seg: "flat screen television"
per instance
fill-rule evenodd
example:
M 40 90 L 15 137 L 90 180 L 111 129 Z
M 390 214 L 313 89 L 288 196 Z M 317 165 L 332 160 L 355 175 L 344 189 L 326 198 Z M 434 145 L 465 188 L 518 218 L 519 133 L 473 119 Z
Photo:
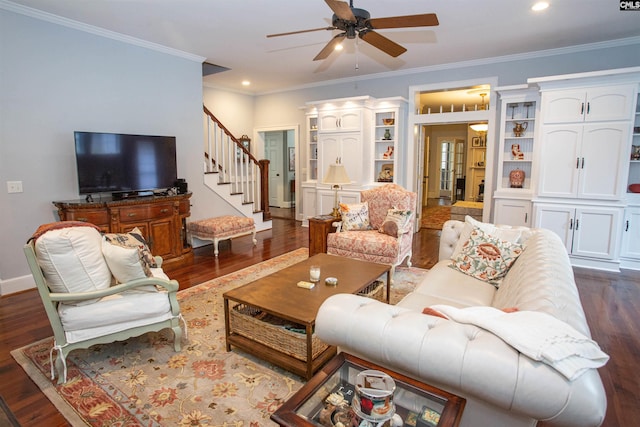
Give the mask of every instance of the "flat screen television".
M 177 178 L 176 151 L 176 138 L 172 136 L 157 136 L 86 132 L 76 131 L 74 135 L 79 194 L 111 193 L 115 196 L 126 194 L 134 195 L 143 192 L 173 187 Z

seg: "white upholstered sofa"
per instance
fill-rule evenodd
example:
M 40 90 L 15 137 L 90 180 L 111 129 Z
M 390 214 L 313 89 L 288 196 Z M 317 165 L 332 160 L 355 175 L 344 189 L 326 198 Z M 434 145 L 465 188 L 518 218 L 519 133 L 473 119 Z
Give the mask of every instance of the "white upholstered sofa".
M 510 316 L 541 316 L 571 327 L 600 350 L 596 343 L 590 340 L 590 332 L 580 301 L 569 259 L 563 244 L 554 233 L 539 229 L 510 229 L 524 245 L 524 249 L 501 282 L 499 288 L 449 267 L 452 254 L 464 232 L 467 236 L 471 225 L 467 222 L 449 221 L 443 227 L 440 244 L 439 262 L 431 269 L 422 283 L 395 306 L 355 295 L 341 294 L 329 298 L 320 308 L 316 322 L 316 333 L 320 339 L 345 351 L 464 397 L 467 401 L 461 426 L 534 426 L 540 420 L 546 421 L 545 425 L 586 427 L 599 425 L 603 422 L 607 406 L 605 392 L 597 369 L 591 367 L 578 372 L 577 378 L 570 380 L 549 364 L 527 356 L 490 331 L 474 324 L 423 314 L 423 308 L 450 309 L 443 313 L 487 310 L 499 312 L 509 324 Z M 534 333 L 524 332 L 515 336 L 516 340 L 526 340 Z M 498 309 L 517 309 L 517 313 L 506 313 Z M 605 363 L 608 356 L 601 352 L 601 365 Z

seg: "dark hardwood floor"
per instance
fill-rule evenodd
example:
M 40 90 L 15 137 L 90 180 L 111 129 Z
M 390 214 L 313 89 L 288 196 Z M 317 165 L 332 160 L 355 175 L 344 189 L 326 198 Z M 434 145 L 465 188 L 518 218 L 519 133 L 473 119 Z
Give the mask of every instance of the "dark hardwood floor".
M 612 427 L 637 425 L 640 414 L 640 377 L 636 370 L 640 364 L 640 336 L 638 314 L 638 307 L 640 303 L 640 272 L 627 271 L 617 274 L 576 268 L 576 280 L 594 338 L 612 358 L 600 372 L 607 392 L 608 410 L 604 426 Z M 12 350 L 52 335 L 51 329 L 36 291 L 30 290 L 21 293 L 0 297 L 0 393 L 23 426 L 67 426 L 68 424 L 8 353 Z M 308 247 L 308 228 L 301 227 L 299 222 L 285 219 L 273 219 L 273 230 L 257 233 L 257 244 L 254 248 L 249 235 L 221 244 L 219 259 L 214 258 L 212 246 L 195 249 L 194 265 L 167 271 L 169 276 L 179 281 L 181 289 L 187 288 L 302 247 Z M 423 229 L 414 236 L 413 266 L 428 268 L 437 262 L 439 238 L 439 231 Z

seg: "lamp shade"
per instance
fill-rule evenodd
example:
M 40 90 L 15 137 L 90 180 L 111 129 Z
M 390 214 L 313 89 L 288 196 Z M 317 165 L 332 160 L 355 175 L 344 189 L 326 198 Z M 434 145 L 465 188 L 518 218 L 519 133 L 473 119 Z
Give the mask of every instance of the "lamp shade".
M 323 181 L 324 184 L 337 185 L 347 184 L 352 183 L 350 179 L 343 164 L 336 163 L 334 164 L 330 164 L 326 174 L 325 175 Z

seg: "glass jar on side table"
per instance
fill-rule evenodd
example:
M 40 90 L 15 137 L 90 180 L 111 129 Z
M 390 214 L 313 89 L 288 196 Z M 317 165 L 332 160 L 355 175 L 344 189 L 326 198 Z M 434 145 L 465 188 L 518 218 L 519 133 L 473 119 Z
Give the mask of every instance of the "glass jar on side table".
M 346 427 L 353 425 L 369 425 L 373 427 L 395 427 L 401 418 L 403 426 L 409 425 L 419 427 L 451 427 L 458 426 L 466 403 L 465 399 L 421 382 L 345 353 L 340 353 L 333 358 L 271 416 L 272 420 L 284 427 L 304 426 L 311 427 L 333 427 L 339 422 Z M 355 386 L 358 375 L 367 370 L 374 370 L 383 372 L 391 377 L 395 383 L 395 390 L 393 395 L 394 415 L 393 419 L 379 423 L 363 421 L 357 416 L 362 411 L 353 410 L 354 406 L 361 409 L 359 402 L 352 403 L 354 399 L 358 399 Z M 351 420 L 352 424 L 344 423 Z

